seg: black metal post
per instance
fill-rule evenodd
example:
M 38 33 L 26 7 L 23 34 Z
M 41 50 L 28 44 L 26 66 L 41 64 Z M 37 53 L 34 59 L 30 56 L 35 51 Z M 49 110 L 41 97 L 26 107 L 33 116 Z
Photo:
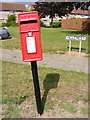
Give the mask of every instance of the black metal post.
M 37 108 L 39 114 L 41 115 L 42 114 L 42 110 L 41 99 L 40 90 L 38 78 L 37 66 L 37 62 L 36 61 L 32 61 L 31 64 L 32 71 L 33 79 L 34 87 L 36 100 Z

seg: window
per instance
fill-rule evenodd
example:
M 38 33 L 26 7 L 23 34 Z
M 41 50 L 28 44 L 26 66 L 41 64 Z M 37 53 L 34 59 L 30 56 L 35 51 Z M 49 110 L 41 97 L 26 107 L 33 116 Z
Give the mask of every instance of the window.
M 77 14 L 75 14 L 74 17 L 77 17 Z
M 86 15 L 81 15 L 81 18 L 84 18 L 85 16 Z
M 14 11 L 14 14 L 17 14 L 17 11 Z
M 43 24 L 48 25 L 49 25 L 49 21 L 47 20 L 43 20 Z
M 9 14 L 13 14 L 13 11 L 9 11 Z
M 0 10 L 0 14 L 4 14 L 4 13 L 3 9 L 1 12 Z

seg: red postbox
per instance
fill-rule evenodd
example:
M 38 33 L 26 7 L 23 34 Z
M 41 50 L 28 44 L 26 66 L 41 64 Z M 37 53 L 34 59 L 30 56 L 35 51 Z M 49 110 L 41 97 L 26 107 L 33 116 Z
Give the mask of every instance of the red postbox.
M 27 12 L 18 14 L 19 29 L 20 35 L 21 45 L 23 60 L 25 62 L 34 61 L 38 61 L 42 60 L 42 52 L 41 43 L 40 30 L 39 19 L 38 12 L 36 11 L 32 11 L 34 12 Z

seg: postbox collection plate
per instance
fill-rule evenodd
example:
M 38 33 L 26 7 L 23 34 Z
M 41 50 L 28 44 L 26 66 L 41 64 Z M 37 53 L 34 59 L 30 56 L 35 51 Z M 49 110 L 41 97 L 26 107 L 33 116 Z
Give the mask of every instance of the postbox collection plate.
M 24 62 L 35 61 L 43 60 L 42 59 L 42 52 L 41 43 L 40 30 L 39 19 L 38 12 L 36 11 L 32 11 L 34 12 L 27 12 L 18 14 L 19 31 L 20 35 L 21 46 L 22 52 L 22 57 Z

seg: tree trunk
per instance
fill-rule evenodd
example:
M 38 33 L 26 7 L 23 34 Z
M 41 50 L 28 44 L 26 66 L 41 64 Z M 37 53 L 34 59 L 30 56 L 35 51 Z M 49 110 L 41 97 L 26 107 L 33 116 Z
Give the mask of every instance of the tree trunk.
M 53 15 L 51 18 L 51 22 L 50 26 L 52 29 L 53 19 Z

